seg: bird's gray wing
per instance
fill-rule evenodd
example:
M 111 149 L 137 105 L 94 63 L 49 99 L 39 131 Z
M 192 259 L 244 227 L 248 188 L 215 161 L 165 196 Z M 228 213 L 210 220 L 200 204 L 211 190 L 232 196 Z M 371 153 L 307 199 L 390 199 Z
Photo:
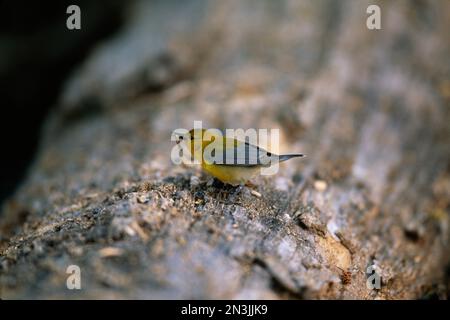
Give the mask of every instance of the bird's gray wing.
M 250 167 L 255 166 L 268 166 L 275 156 L 261 147 L 245 142 L 238 141 L 238 143 L 230 148 L 225 146 L 218 146 L 209 150 L 205 148 L 203 156 L 205 161 L 210 164 L 214 164 L 236 166 L 246 166 Z

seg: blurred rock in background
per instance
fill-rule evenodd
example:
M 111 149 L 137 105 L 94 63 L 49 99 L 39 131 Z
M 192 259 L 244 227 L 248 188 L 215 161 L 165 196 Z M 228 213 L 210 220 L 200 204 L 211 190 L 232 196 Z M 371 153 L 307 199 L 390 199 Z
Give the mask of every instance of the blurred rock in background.
M 0 190 L 0 202 L 13 193 L 19 181 L 24 178 L 27 166 L 32 159 L 39 141 L 42 124 L 47 114 L 56 101 L 66 79 L 77 65 L 86 57 L 94 44 L 116 31 L 121 25 L 124 2 L 112 1 L 105 3 L 89 1 L 76 1 L 83 9 L 83 30 L 68 32 L 66 25 L 66 8 L 74 2 L 68 1 L 48 2 L 1 1 L 0 6 L 0 91 L 2 98 L 2 125 L 0 126 L 3 151 L 0 161 L 2 168 Z

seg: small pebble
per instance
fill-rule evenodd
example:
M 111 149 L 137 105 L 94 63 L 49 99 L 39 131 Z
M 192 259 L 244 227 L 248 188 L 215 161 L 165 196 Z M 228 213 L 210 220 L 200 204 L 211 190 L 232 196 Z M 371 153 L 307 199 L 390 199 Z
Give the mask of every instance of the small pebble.
M 147 195 L 141 195 L 137 197 L 136 198 L 137 203 L 141 204 L 145 204 L 148 203 L 149 200 Z
M 200 184 L 200 180 L 196 175 L 195 177 L 194 175 L 190 177 L 190 184 L 192 187 L 197 186 Z
M 260 193 L 255 190 L 251 190 L 251 194 L 259 198 L 261 198 L 261 193 Z
M 75 247 L 71 248 L 70 247 L 69 251 L 71 255 L 78 256 L 82 256 L 84 251 L 82 247 L 78 246 Z
M 139 225 L 136 220 L 131 223 L 131 228 L 136 232 L 143 241 L 148 241 L 149 237 L 148 236 L 145 232 Z
M 129 226 L 125 226 L 124 229 L 125 233 L 126 233 L 130 236 L 134 236 L 136 233 L 134 229 Z
M 183 246 L 186 245 L 187 242 L 185 238 L 181 236 L 180 236 L 176 238 L 176 240 L 179 244 Z
M 99 250 L 98 254 L 99 252 L 100 257 L 104 258 L 111 257 L 115 257 L 119 256 L 123 254 L 123 249 L 114 247 L 106 247 L 104 248 Z
M 316 180 L 314 183 L 314 187 L 317 191 L 322 192 L 326 190 L 327 188 L 327 183 L 325 181 L 321 180 Z

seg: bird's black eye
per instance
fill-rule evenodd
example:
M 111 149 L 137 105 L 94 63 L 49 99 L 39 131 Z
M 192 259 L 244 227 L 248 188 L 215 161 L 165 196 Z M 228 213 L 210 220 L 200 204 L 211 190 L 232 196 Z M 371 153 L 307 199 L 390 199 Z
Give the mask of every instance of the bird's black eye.
M 271 157 L 272 153 L 271 155 L 271 152 L 267 152 L 267 156 L 270 157 Z
M 182 140 L 183 140 L 183 136 L 180 136 L 179 139 Z

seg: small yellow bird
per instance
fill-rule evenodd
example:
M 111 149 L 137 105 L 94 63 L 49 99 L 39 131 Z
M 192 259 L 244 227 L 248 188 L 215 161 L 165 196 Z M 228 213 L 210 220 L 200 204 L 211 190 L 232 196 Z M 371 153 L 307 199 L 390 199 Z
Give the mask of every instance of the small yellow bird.
M 190 153 L 192 159 L 200 163 L 204 170 L 224 183 L 230 184 L 234 186 L 247 183 L 258 174 L 261 169 L 296 157 L 304 157 L 301 153 L 277 155 L 265 150 L 258 146 L 233 138 L 225 137 L 221 134 L 212 134 L 206 135 L 207 129 L 191 129 L 188 133 L 176 135 L 176 144 L 182 143 Z

